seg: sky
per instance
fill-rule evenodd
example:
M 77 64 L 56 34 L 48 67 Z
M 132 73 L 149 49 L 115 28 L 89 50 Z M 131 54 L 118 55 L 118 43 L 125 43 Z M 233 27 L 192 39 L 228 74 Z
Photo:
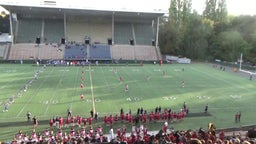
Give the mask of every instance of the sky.
M 226 0 L 227 4 L 228 14 L 231 15 L 256 15 L 256 8 L 255 10 L 256 1 L 254 0 Z M 193 9 L 196 9 L 201 14 L 205 7 L 205 0 L 192 0 L 193 4 L 192 5 Z M 170 0 L 166 0 L 168 1 Z
M 92 7 L 96 7 L 100 9 L 102 8 L 113 9 L 121 9 L 126 8 L 124 9 L 141 10 L 158 10 L 160 9 L 166 11 L 167 13 L 170 5 L 170 0 L 72 0 L 72 5 L 81 5 L 81 2 L 85 3 L 88 6 Z M 256 8 L 255 10 L 256 1 L 254 0 L 225 0 L 227 1 L 227 5 L 228 13 L 231 15 L 242 15 L 247 14 L 252 15 L 256 15 Z M 205 7 L 205 0 L 192 0 L 192 8 L 196 10 L 197 12 L 201 14 Z M 37 1 L 35 0 L 23 0 L 28 2 L 31 1 Z M 55 0 L 58 2 L 63 2 L 63 0 Z M 0 9 L 0 13 L 2 11 L 1 7 Z

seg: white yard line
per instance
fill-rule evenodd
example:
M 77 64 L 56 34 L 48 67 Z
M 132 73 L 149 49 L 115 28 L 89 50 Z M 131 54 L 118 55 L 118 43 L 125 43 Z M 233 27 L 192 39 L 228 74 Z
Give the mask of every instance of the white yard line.
M 90 83 L 91 87 L 90 85 L 91 91 L 92 101 L 93 107 L 93 111 L 95 114 L 96 110 L 95 102 L 94 93 L 94 89 L 92 80 L 91 67 L 89 64 L 89 73 Z

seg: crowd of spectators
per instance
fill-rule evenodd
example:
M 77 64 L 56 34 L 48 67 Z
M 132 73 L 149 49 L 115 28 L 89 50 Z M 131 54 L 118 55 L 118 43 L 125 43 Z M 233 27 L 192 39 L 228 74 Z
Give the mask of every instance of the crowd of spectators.
M 48 143 L 52 144 L 59 143 L 77 143 L 81 144 L 88 143 L 95 143 L 99 144 L 102 143 L 125 144 L 198 144 L 241 144 L 239 143 L 248 144 L 255 143 L 253 137 L 256 135 L 242 134 L 237 132 L 233 132 L 232 135 L 224 130 L 218 131 L 213 123 L 208 123 L 208 129 L 199 128 L 198 130 L 176 130 L 167 123 L 180 122 L 181 120 L 176 117 L 176 119 L 165 117 L 165 113 L 169 113 L 172 114 L 170 110 L 165 109 L 161 112 L 161 107 L 156 107 L 155 111 L 146 116 L 146 122 L 143 118 L 144 114 L 147 113 L 143 108 L 138 108 L 138 111 L 132 115 L 130 109 L 127 114 L 124 114 L 124 110 L 120 108 L 120 115 L 116 117 L 107 116 L 100 118 L 98 122 L 104 121 L 105 127 L 110 129 L 103 132 L 103 127 L 94 125 L 93 122 L 95 118 L 93 114 L 88 118 L 83 118 L 80 116 L 73 116 L 70 109 L 67 111 L 70 113 L 64 121 L 62 117 L 51 118 L 49 122 L 50 126 L 43 131 L 39 132 L 35 129 L 29 134 L 19 131 L 15 136 L 12 142 L 13 144 L 18 143 Z M 157 122 L 163 125 L 156 131 L 149 130 L 146 126 Z M 150 115 L 155 113 L 160 115 L 160 119 L 153 117 L 150 122 Z M 114 129 L 112 125 L 116 123 L 122 124 L 121 127 Z M 187 109 L 185 101 L 181 112 L 186 113 Z M 128 132 L 126 126 L 132 126 L 131 131 Z M 252 131 L 256 133 L 256 130 L 252 129 Z M 129 120 L 129 114 L 131 117 Z
M 114 129 L 110 127 L 109 133 L 103 133 L 103 130 L 101 126 L 96 128 L 90 127 L 86 129 L 83 127 L 73 127 L 72 125 L 68 131 L 64 131 L 60 128 L 55 131 L 47 128 L 42 132 L 37 132 L 33 130 L 30 135 L 21 131 L 16 134 L 15 137 L 11 143 L 15 144 L 22 143 L 48 143 L 52 144 L 59 143 L 69 144 L 72 143 L 85 144 L 94 143 L 98 144 L 102 143 L 123 144 L 253 144 L 256 142 L 254 138 L 256 135 L 250 136 L 249 137 L 249 133 L 243 134 L 239 132 L 234 132 L 231 134 L 222 130 L 218 132 L 212 131 L 211 127 L 205 130 L 201 128 L 197 130 L 190 130 L 192 129 L 184 130 L 175 130 L 168 126 L 168 122 L 163 122 L 163 126 L 157 131 L 151 131 L 146 127 L 142 124 L 136 126 L 134 124 L 130 132 L 127 132 L 126 126 L 124 124 L 121 128 Z M 255 134 L 255 129 L 251 129 Z M 210 123 L 209 125 L 215 125 Z

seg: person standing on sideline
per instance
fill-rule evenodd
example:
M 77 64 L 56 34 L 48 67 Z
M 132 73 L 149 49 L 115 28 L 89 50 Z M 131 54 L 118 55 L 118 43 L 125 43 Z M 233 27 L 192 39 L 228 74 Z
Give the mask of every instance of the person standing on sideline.
M 33 118 L 33 123 L 34 129 L 37 129 L 38 125 L 38 121 L 35 115 Z
M 28 122 L 31 121 L 31 114 L 29 110 L 27 113 L 27 120 Z
M 208 111 L 208 104 L 206 104 L 205 109 L 206 110 L 204 110 L 206 114 Z
M 93 110 L 91 110 L 90 113 L 90 114 L 93 119 L 94 114 Z
M 96 122 L 98 119 L 98 112 L 96 112 L 94 118 Z
M 67 111 L 67 116 L 70 117 L 71 117 L 72 113 L 71 108 L 68 108 Z
M 237 124 L 238 120 L 239 114 L 240 113 L 236 112 L 235 117 L 235 121 Z
M 239 111 L 238 116 L 238 122 L 240 122 L 241 116 L 241 111 Z

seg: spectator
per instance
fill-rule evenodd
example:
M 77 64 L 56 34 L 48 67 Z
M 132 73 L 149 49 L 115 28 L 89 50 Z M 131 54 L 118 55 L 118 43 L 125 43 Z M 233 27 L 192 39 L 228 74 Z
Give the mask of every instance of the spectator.
M 67 111 L 67 116 L 70 117 L 72 116 L 72 112 L 71 108 L 68 108 Z
M 27 121 L 31 121 L 31 114 L 29 110 L 27 113 Z
M 204 112 L 207 113 L 208 111 L 208 104 L 206 104 Z
M 91 117 L 95 116 L 94 115 L 94 113 L 92 109 L 90 112 Z
M 96 122 L 98 119 L 98 112 L 96 112 L 94 118 Z
M 37 129 L 38 125 L 38 121 L 35 115 L 33 118 L 33 125 L 34 129 Z

